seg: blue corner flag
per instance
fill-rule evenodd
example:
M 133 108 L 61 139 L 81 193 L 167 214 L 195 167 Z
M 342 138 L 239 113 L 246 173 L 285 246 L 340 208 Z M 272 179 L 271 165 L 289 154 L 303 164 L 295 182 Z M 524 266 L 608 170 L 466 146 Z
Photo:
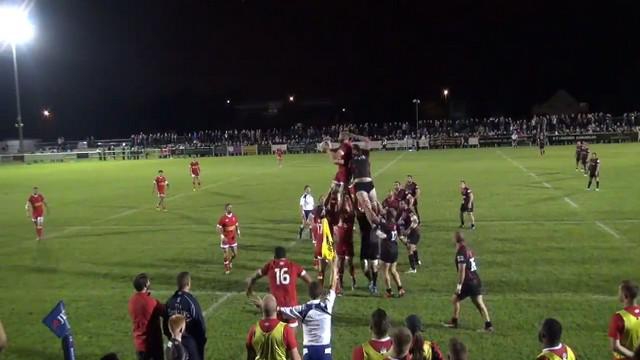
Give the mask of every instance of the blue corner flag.
M 48 327 L 58 338 L 63 338 L 71 333 L 71 328 L 69 323 L 67 317 L 65 309 L 64 302 L 60 301 L 43 320 L 44 325 Z

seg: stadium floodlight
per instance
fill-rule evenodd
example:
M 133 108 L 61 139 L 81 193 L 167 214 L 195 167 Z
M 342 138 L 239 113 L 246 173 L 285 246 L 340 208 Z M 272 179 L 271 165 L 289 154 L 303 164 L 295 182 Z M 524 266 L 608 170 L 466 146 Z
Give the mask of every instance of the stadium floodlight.
M 445 98 L 445 99 L 447 98 L 449 94 L 449 90 L 445 88 L 444 90 L 443 88 L 443 95 Z
M 19 7 L 9 6 L 0 7 L 0 41 L 14 45 L 27 42 L 33 38 L 35 34 L 35 28 L 28 18 L 28 13 Z
M 47 109 L 46 109 L 42 111 L 42 115 L 45 117 L 49 117 L 51 116 L 51 112 Z
M 16 49 L 16 45 L 27 42 L 33 38 L 35 34 L 35 27 L 30 21 L 28 17 L 27 11 L 19 7 L 11 6 L 2 6 L 0 9 L 0 42 L 5 43 L 9 43 L 11 47 L 13 56 L 14 78 L 15 85 L 17 120 L 15 126 L 18 128 L 19 142 L 18 152 L 24 152 L 23 141 L 23 126 L 20 99 L 18 71 Z
M 342 108 L 342 112 L 346 112 L 346 108 Z
M 231 100 L 229 99 L 227 99 L 226 102 L 226 104 L 231 104 Z
M 289 102 L 294 102 L 295 98 L 294 95 L 290 95 L 288 98 Z

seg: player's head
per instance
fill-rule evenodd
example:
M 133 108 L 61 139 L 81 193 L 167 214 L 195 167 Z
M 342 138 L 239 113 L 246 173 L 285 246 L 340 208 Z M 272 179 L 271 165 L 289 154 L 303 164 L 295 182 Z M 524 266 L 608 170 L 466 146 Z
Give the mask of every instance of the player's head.
M 411 175 L 407 175 L 407 183 L 413 183 L 413 176 Z
M 410 330 L 405 327 L 399 327 L 392 333 L 393 346 L 392 350 L 394 358 L 404 358 L 408 353 L 410 351 L 413 338 Z
M 591 154 L 592 159 L 593 158 L 597 158 L 597 154 L 598 153 L 594 152 L 592 153 Z
M 400 190 L 401 188 L 401 183 L 398 181 L 394 181 L 393 186 L 393 190 L 396 191 Z
M 635 302 L 639 292 L 639 288 L 637 284 L 629 280 L 625 280 L 620 283 L 619 288 L 619 298 L 620 302 L 625 303 L 631 303 Z
M 361 147 L 357 144 L 353 144 L 352 147 L 352 153 L 355 155 L 360 155 L 362 151 L 361 152 Z
M 305 193 L 308 194 L 311 192 L 311 189 L 309 185 L 305 185 L 304 190 Z
M 186 320 L 184 316 L 184 315 L 177 314 L 170 317 L 168 322 L 168 326 L 169 330 L 173 337 L 179 339 L 182 335 L 184 332 L 186 325 Z
M 449 342 L 448 349 L 448 356 L 447 356 L 449 360 L 468 360 L 468 355 L 466 347 L 461 341 L 456 338 L 451 338 Z
M 407 202 L 403 201 L 402 200 L 399 204 L 399 209 L 402 211 L 406 210 L 408 207 L 408 206 Z
M 457 247 L 461 246 L 465 244 L 465 240 L 461 232 L 457 231 L 454 234 L 453 239 L 454 243 L 456 246 Z
M 344 131 L 343 131 L 341 132 L 340 133 L 338 139 L 340 142 L 344 142 L 349 140 L 350 136 L 348 132 Z
M 371 314 L 370 325 L 370 329 L 372 333 L 376 338 L 381 339 L 387 336 L 388 332 L 390 328 L 390 322 L 388 318 L 387 314 L 382 308 L 378 308 Z
M 463 179 L 461 179 L 460 182 L 460 187 L 462 188 L 466 187 L 466 181 Z
M 163 173 L 163 170 L 159 169 L 161 170 L 158 170 L 158 174 L 161 175 L 163 175 L 164 171 Z
M 33 194 L 36 195 L 38 194 L 39 188 L 36 186 L 34 186 L 33 189 Z
M 177 286 L 178 291 L 189 291 L 191 286 L 191 277 L 189 272 L 180 272 L 177 276 L 176 282 Z
M 233 213 L 232 212 L 232 204 L 230 203 L 226 203 L 224 208 L 226 213 L 229 214 Z
M 423 331 L 422 327 L 422 323 L 421 320 L 418 315 L 413 314 L 409 316 L 405 319 L 405 323 L 406 327 L 410 330 L 413 335 L 415 335 L 415 334 Z
M 262 308 L 263 316 L 266 318 L 273 318 L 276 316 L 277 310 L 277 304 L 276 300 L 274 296 L 270 294 L 266 294 L 262 301 Z
M 142 292 L 148 290 L 148 289 L 150 285 L 150 280 L 147 274 L 145 273 L 140 273 L 135 277 L 133 281 L 133 285 L 134 289 L 138 292 Z
M 582 143 L 582 142 L 578 140 L 577 143 L 577 145 L 581 145 Z
M 323 292 L 323 286 L 317 281 L 311 281 L 313 282 L 309 283 L 308 289 L 309 297 L 313 300 L 319 299 L 322 296 Z
M 538 335 L 540 342 L 544 344 L 545 347 L 549 347 L 559 345 L 562 333 L 562 327 L 561 323 L 557 320 L 552 318 L 546 318 L 543 322 Z
M 387 208 L 386 211 L 385 215 L 386 223 L 392 225 L 396 223 L 396 217 L 397 213 L 395 209 L 391 208 Z
M 325 200 L 325 198 L 326 198 L 324 194 L 320 195 L 318 200 L 319 202 L 319 204 L 323 204 Z
M 286 257 L 286 250 L 284 247 L 280 246 L 274 248 L 274 259 L 285 259 Z

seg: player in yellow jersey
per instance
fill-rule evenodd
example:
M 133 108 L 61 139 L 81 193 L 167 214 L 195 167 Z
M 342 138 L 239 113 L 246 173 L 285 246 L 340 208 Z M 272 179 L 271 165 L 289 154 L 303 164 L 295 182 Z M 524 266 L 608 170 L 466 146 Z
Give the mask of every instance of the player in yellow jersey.
M 302 360 L 297 349 L 297 342 L 294 330 L 286 324 L 277 319 L 277 306 L 275 297 L 268 293 L 262 300 L 257 302 L 261 307 L 263 314 L 263 318 L 256 323 L 250 330 L 246 341 L 247 357 L 248 360 Z
M 613 359 L 632 359 L 634 350 L 638 348 L 640 344 L 640 307 L 636 303 L 636 299 L 638 295 L 639 289 L 638 285 L 628 280 L 624 280 L 619 287 L 619 301 L 623 304 L 624 308 L 614 314 L 611 320 L 608 333 L 611 349 L 613 352 Z
M 558 320 L 552 318 L 548 318 L 544 320 L 538 335 L 539 340 L 542 344 L 543 348 L 541 352 L 535 360 L 575 360 L 576 358 L 571 348 L 566 345 L 561 343 L 562 327 Z
M 393 340 L 389 337 L 388 332 L 391 327 L 391 325 L 386 313 L 383 309 L 378 308 L 371 314 L 370 327 L 372 338 L 368 341 L 354 348 L 352 354 L 351 360 L 384 360 L 384 355 L 393 347 Z

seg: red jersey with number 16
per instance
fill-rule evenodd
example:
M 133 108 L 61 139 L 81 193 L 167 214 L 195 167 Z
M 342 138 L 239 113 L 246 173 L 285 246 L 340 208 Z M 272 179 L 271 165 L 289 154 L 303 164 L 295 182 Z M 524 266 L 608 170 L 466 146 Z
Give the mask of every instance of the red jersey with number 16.
M 199 176 L 200 174 L 200 169 L 199 162 L 197 161 L 192 161 L 191 163 L 190 161 L 191 174 L 194 176 Z
M 32 216 L 33 218 L 42 217 L 44 214 L 44 197 L 41 193 L 36 195 L 31 195 L 28 200 L 31 206 L 32 210 Z
M 270 292 L 276 299 L 278 306 L 285 307 L 298 305 L 296 285 L 298 278 L 306 273 L 304 269 L 298 264 L 287 259 L 274 259 L 263 266 L 259 273 L 263 276 L 268 276 Z

